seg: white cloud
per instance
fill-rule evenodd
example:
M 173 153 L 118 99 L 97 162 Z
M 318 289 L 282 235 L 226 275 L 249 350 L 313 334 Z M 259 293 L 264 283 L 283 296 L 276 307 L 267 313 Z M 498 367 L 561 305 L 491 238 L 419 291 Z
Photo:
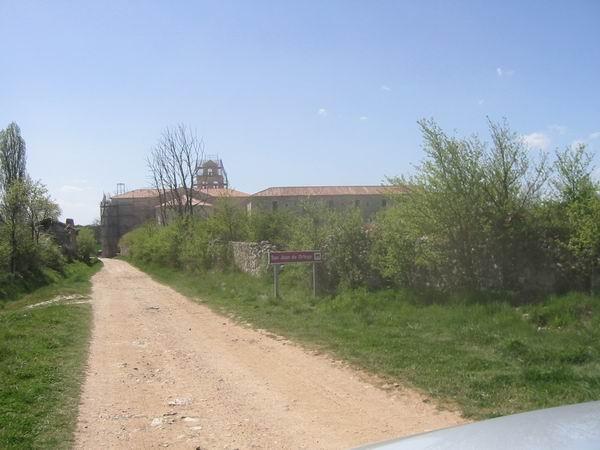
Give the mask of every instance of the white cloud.
M 83 188 L 78 186 L 70 185 L 64 185 L 58 189 L 62 192 L 80 192 L 86 190 Z
M 481 106 L 485 103 L 485 100 L 483 99 L 479 99 L 477 102 L 478 105 Z
M 381 85 L 380 89 L 383 91 L 390 91 L 392 90 L 391 87 L 390 87 L 386 85 Z
M 546 134 L 539 132 L 534 132 L 529 134 L 521 136 L 525 145 L 531 149 L 537 149 L 546 150 L 550 144 L 550 138 Z
M 587 145 L 592 145 L 592 141 L 597 140 L 595 139 L 600 139 L 600 131 L 596 131 L 598 132 L 593 132 L 588 135 L 587 139 L 583 138 L 577 139 L 572 142 L 571 142 L 570 146 L 572 149 L 576 149 L 580 146 L 582 145 L 589 146 Z
M 361 116 L 359 119 L 359 120 L 364 121 L 368 120 L 368 117 L 366 116 Z
M 547 128 L 552 132 L 559 133 L 557 134 L 563 135 L 566 133 L 567 129 L 567 127 L 562 125 L 555 124 L 547 126 L 549 127 Z
M 317 112 L 318 115 L 324 117 L 328 115 L 328 113 L 326 109 L 324 108 L 320 108 Z
M 513 69 L 509 69 L 498 67 L 497 66 L 496 71 L 497 75 L 500 77 L 510 77 L 514 75 L 515 74 L 515 70 Z
M 600 137 L 600 131 L 596 131 L 598 132 L 594 132 L 589 135 L 588 139 L 591 140 L 599 139 Z

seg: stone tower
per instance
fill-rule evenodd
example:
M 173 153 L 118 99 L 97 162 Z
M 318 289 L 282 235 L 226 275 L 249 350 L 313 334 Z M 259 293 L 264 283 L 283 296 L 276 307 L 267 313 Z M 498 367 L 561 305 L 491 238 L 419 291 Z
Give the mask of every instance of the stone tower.
M 228 188 L 228 178 L 222 160 L 217 156 L 208 156 L 202 161 L 199 172 L 197 176 L 197 188 L 204 190 L 216 188 Z

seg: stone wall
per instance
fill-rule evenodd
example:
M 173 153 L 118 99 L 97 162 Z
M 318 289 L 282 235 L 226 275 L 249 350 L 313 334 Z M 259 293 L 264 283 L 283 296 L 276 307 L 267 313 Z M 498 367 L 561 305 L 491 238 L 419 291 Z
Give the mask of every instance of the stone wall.
M 268 252 L 276 250 L 275 246 L 268 242 L 264 241 L 259 243 L 251 242 L 230 242 L 234 265 L 243 272 L 257 276 L 267 271 L 268 267 Z

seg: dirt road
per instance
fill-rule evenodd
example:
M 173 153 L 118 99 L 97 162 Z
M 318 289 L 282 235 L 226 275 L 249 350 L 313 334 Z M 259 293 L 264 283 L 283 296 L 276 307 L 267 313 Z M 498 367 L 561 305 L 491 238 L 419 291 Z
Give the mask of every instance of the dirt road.
M 463 421 L 457 414 L 438 411 L 420 395 L 406 389 L 383 390 L 366 381 L 365 376 L 325 356 L 316 355 L 275 336 L 243 327 L 182 296 L 121 260 L 104 260 L 105 267 L 94 276 L 92 297 L 94 324 L 87 375 L 83 390 L 76 436 L 76 447 L 89 449 L 110 448 L 180 448 L 184 449 L 243 448 L 346 448 L 365 443 L 447 426 Z

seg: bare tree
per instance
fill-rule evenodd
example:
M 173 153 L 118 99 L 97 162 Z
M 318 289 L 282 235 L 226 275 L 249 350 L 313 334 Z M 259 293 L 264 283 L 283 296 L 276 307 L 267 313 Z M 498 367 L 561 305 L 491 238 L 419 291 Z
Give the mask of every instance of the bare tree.
M 204 153 L 204 144 L 186 125 L 180 124 L 172 128 L 166 128 L 147 160 L 147 164 L 151 174 L 153 184 L 159 193 L 161 222 L 166 223 L 167 208 L 172 208 L 179 217 L 193 214 L 193 202 L 196 179 Z

